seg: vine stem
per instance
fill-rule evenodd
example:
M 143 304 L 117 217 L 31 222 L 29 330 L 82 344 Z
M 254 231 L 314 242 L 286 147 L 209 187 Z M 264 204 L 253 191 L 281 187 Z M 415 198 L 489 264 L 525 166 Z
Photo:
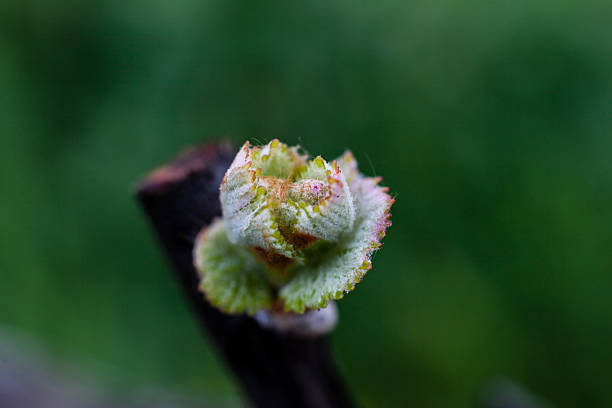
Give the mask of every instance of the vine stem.
M 136 192 L 137 199 L 148 218 L 182 288 L 183 293 L 200 323 L 235 376 L 253 405 L 257 407 L 350 407 L 354 405 L 331 353 L 328 337 L 303 338 L 264 329 L 252 318 L 245 315 L 230 315 L 220 312 L 206 301 L 202 293 L 198 291 L 199 279 L 193 264 L 192 252 L 195 238 L 200 230 L 221 214 L 219 198 L 219 187 L 224 174 L 231 163 L 235 152 L 228 144 L 213 143 L 192 150 L 180 156 L 174 161 L 151 172 L 139 186 Z

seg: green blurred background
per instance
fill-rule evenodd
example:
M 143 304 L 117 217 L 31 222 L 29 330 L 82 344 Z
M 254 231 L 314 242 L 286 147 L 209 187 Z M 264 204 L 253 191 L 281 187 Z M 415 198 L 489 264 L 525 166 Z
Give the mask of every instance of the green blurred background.
M 367 406 L 470 407 L 490 381 L 507 377 L 558 407 L 612 406 L 612 88 L 612 2 L 529 1 L 312 1 L 298 4 L 279 0 L 252 2 L 185 0 L 122 1 L 40 0 L 3 0 L 0 4 L 0 326 L 16 329 L 38 339 L 51 354 L 62 361 L 89 362 L 113 377 L 117 392 L 153 383 L 220 400 L 239 390 L 192 320 L 147 223 L 131 195 L 135 181 L 185 147 L 215 139 L 261 142 L 276 138 L 330 158 L 352 148 L 365 174 L 378 174 L 397 196 L 391 228 L 370 272 L 354 292 L 340 302 L 340 323 L 332 338 L 338 360 L 355 395 Z

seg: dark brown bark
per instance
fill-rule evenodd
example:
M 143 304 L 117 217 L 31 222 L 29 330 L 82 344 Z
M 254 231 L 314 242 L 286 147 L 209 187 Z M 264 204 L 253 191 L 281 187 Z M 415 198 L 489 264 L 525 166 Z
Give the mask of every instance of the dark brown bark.
M 152 172 L 141 185 L 137 192 L 138 199 L 150 221 L 182 287 L 183 292 L 200 322 L 237 378 L 255 407 L 348 407 L 353 405 L 332 357 L 327 338 L 304 339 L 278 333 L 261 328 L 255 320 L 245 315 L 227 315 L 208 304 L 197 288 L 198 280 L 192 261 L 192 250 L 195 237 L 200 230 L 221 214 L 218 192 L 221 180 L 234 155 L 234 151 L 227 145 L 211 144 L 189 152 L 168 165 Z

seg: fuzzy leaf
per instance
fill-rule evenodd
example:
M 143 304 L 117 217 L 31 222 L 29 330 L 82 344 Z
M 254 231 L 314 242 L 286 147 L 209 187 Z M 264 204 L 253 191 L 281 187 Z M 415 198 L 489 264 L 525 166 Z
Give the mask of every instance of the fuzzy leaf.
M 222 204 L 223 216 L 227 229 L 229 239 L 234 244 L 261 248 L 267 251 L 272 251 L 287 257 L 294 257 L 298 255 L 294 249 L 280 233 L 274 208 L 278 207 L 278 202 L 269 194 L 274 186 L 270 186 L 270 180 L 261 175 L 268 173 L 277 174 L 285 172 L 289 174 L 292 170 L 288 170 L 286 155 L 283 150 L 275 148 L 271 150 L 267 145 L 263 152 L 257 150 L 251 151 L 248 141 L 241 149 L 224 177 L 220 190 L 220 199 Z
M 301 234 L 330 242 L 335 242 L 347 231 L 352 230 L 355 219 L 355 212 L 353 198 L 347 182 L 341 170 L 335 162 L 331 165 L 325 162 L 322 158 L 318 157 L 307 164 L 307 170 L 298 177 L 298 181 L 292 185 L 289 191 L 289 200 L 280 207 L 284 217 L 290 224 L 294 234 Z
M 272 290 L 266 279 L 266 272 L 264 266 L 256 260 L 248 249 L 234 245 L 229 241 L 223 221 L 217 219 L 199 234 L 194 250 L 194 259 L 201 278 L 200 290 L 204 293 L 211 304 L 228 313 L 239 313 L 246 312 L 251 315 L 263 308 L 268 308 L 272 302 Z
M 305 254 L 306 264 L 295 269 L 295 275 L 289 283 L 282 288 L 279 295 L 285 301 L 286 309 L 301 313 L 307 308 L 320 308 L 325 306 L 329 300 L 342 298 L 346 292 L 352 291 L 371 267 L 371 257 L 373 252 L 380 247 L 380 240 L 384 237 L 386 228 L 391 224 L 389 219 L 390 215 L 389 210 L 394 200 L 386 193 L 386 188 L 378 186 L 379 179 L 357 176 L 350 187 L 354 198 L 356 213 L 356 221 L 352 231 L 344 236 L 338 243 L 327 248 L 313 248 L 312 252 L 323 249 L 322 254 Z

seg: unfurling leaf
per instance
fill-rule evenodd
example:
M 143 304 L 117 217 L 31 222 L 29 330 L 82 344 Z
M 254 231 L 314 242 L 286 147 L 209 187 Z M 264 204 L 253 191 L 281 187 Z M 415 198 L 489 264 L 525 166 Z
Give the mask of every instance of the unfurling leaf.
M 379 186 L 380 178 L 368 178 L 359 173 L 356 161 L 350 151 L 330 163 L 319 157 L 309 160 L 296 149 L 275 140 L 264 146 L 252 148 L 248 142 L 241 148 L 224 177 L 220 190 L 223 217 L 204 229 L 198 237 L 194 250 L 195 260 L 201 279 L 201 289 L 212 304 L 229 313 L 254 312 L 281 304 L 286 310 L 301 313 L 308 309 L 324 308 L 330 300 L 341 298 L 354 287 L 371 267 L 370 259 L 373 252 L 380 247 L 380 241 L 390 223 L 390 207 L 394 201 L 387 193 L 387 188 Z

